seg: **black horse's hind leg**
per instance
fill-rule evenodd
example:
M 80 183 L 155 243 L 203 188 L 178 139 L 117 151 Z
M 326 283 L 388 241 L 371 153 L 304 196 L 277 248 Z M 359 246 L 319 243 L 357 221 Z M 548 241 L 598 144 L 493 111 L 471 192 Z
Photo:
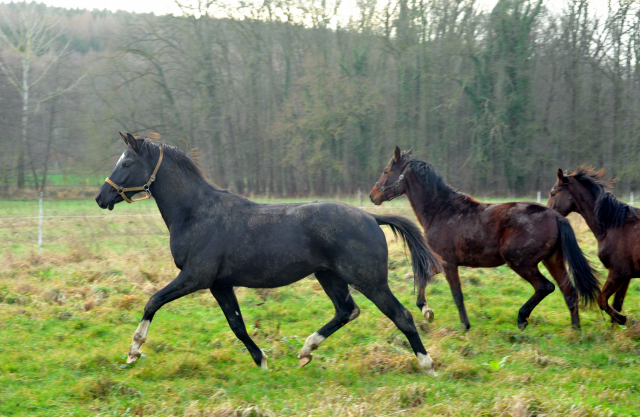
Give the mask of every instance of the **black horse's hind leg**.
M 139 348 L 145 342 L 150 325 L 154 315 L 163 305 L 181 297 L 197 291 L 199 289 L 199 281 L 194 279 L 184 271 L 181 271 L 176 278 L 150 298 L 145 306 L 142 320 L 133 337 L 133 341 L 129 351 L 127 363 L 135 362 L 141 355 Z
M 239 340 L 243 342 L 256 364 L 264 369 L 267 369 L 267 357 L 249 336 L 244 323 L 236 296 L 232 287 L 222 288 L 210 289 L 211 293 L 217 301 L 225 316 L 229 324 L 231 329 Z
M 318 348 L 323 341 L 343 326 L 358 317 L 360 310 L 350 294 L 347 283 L 332 272 L 328 271 L 322 271 L 315 274 L 319 282 L 322 286 L 325 292 L 333 302 L 335 309 L 335 316 L 327 323 L 316 332 L 311 335 L 307 338 L 299 356 L 301 368 L 312 360 L 312 351 Z
M 407 338 L 422 368 L 429 374 L 435 376 L 435 364 L 427 352 L 423 345 L 416 328 L 411 314 L 397 299 L 391 291 L 386 282 L 373 286 L 369 286 L 358 289 L 382 311 L 388 318 L 392 320 L 399 330 L 403 332 Z
M 518 328 L 523 331 L 528 324 L 528 318 L 533 310 L 544 298 L 555 290 L 555 285 L 542 275 L 536 265 L 518 266 L 510 265 L 512 269 L 531 284 L 534 288 L 534 295 L 520 308 L 517 321 Z
M 458 267 L 455 265 L 445 265 L 444 270 L 445 276 L 448 282 L 453 298 L 458 310 L 461 323 L 464 329 L 467 330 L 471 327 L 464 303 L 464 299 L 461 287 L 461 284 L 458 272 Z
M 569 278 L 561 252 L 557 251 L 554 254 L 545 260 L 543 262 L 549 272 L 560 287 L 571 316 L 572 327 L 578 331 L 580 327 L 579 310 L 578 297 L 575 289 Z

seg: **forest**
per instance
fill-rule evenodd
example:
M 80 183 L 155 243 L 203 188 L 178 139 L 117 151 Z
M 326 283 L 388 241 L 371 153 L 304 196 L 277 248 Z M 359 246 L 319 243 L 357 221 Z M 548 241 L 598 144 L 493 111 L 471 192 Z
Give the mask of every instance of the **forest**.
M 640 188 L 640 1 L 612 0 L 605 9 L 597 10 L 586 0 L 569 0 L 561 4 L 531 0 L 499 0 L 491 7 L 483 7 L 474 0 L 358 0 L 348 16 L 336 1 L 304 0 L 250 2 L 199 2 L 174 15 L 59 9 L 35 3 L 0 4 L 0 196 L 50 191 L 53 187 L 82 185 L 96 190 L 124 149 L 118 131 L 148 136 L 193 152 L 210 181 L 239 194 L 287 197 L 336 196 L 369 192 L 396 145 L 433 164 L 454 188 L 482 196 L 529 196 L 539 190 L 546 193 L 553 184 L 558 167 L 572 171 L 582 163 L 605 169 L 618 180 L 615 191 L 620 195 Z

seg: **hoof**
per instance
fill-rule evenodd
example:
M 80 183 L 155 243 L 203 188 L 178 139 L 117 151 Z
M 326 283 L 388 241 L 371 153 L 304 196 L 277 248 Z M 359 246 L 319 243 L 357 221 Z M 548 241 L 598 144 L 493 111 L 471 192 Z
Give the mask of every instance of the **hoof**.
M 267 358 L 265 357 L 261 360 L 261 364 L 260 367 L 264 370 L 268 370 L 267 362 Z
M 308 364 L 312 359 L 312 355 L 310 354 L 308 355 L 306 355 L 299 358 L 299 364 L 300 368 L 301 368 Z
M 128 364 L 136 362 L 140 357 L 141 355 L 141 353 L 139 352 L 134 354 L 130 353 L 128 354 L 127 361 L 126 363 Z
M 422 312 L 425 319 L 430 323 L 434 321 L 435 317 L 434 312 L 429 308 L 423 308 Z
M 518 323 L 518 328 L 522 331 L 527 327 L 528 323 L 529 322 L 525 320 L 524 322 Z
M 627 321 L 627 317 L 622 315 L 619 318 L 618 323 L 621 325 L 625 325 Z

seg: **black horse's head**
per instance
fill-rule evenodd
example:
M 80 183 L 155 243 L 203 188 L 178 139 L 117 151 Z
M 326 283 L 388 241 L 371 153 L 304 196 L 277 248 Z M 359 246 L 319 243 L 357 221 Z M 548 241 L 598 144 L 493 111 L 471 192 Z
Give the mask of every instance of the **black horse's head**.
M 127 147 L 107 180 L 102 186 L 95 199 L 98 205 L 103 209 L 108 208 L 112 210 L 114 205 L 124 200 L 131 202 L 131 197 L 142 191 L 146 191 L 149 196 L 148 188 L 151 182 L 155 179 L 154 170 L 157 161 L 152 160 L 151 153 L 152 146 L 149 146 L 145 139 L 138 139 L 129 133 L 125 134 L 119 132 Z M 127 188 L 140 188 L 137 190 L 128 191 Z M 143 190 L 145 184 L 148 186 Z
M 399 147 L 396 146 L 393 156 L 387 166 L 384 168 L 383 173 L 378 181 L 370 192 L 370 199 L 374 204 L 379 205 L 386 201 L 391 200 L 405 193 L 406 189 L 403 180 L 407 162 L 411 157 L 412 150 L 401 152 Z

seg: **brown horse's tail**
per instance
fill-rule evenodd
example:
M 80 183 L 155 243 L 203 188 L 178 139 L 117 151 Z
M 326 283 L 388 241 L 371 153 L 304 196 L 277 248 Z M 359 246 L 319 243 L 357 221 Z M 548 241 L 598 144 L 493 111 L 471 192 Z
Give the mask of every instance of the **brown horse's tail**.
M 565 259 L 571 276 L 572 276 L 574 285 L 583 304 L 588 305 L 593 304 L 596 300 L 600 292 L 600 287 L 596 272 L 591 264 L 584 255 L 578 244 L 573 230 L 568 220 L 564 217 L 558 216 L 558 225 L 564 259 Z
M 379 225 L 389 225 L 395 236 L 400 236 L 409 249 L 411 256 L 414 275 L 414 280 L 419 289 L 423 291 L 426 286 L 432 279 L 435 274 L 439 273 L 442 269 L 440 258 L 437 254 L 433 253 L 426 243 L 422 233 L 418 227 L 412 222 L 404 217 L 389 215 L 372 215 Z

